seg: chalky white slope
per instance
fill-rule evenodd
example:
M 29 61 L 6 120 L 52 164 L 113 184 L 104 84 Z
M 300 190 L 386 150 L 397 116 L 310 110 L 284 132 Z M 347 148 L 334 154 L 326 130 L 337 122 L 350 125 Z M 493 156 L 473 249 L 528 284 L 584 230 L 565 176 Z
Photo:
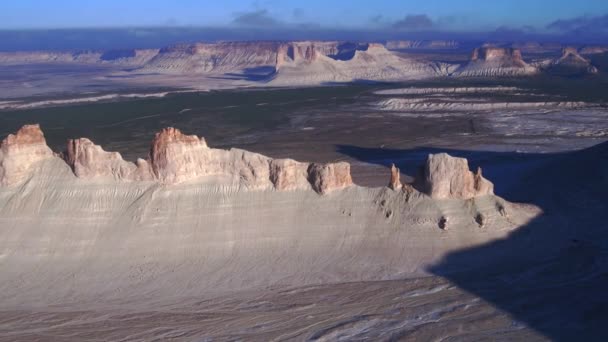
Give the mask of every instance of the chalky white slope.
M 86 303 L 145 298 L 141 303 L 164 302 L 192 296 L 201 296 L 276 285 L 299 285 L 402 278 L 421 273 L 424 267 L 451 251 L 505 236 L 537 214 L 534 208 L 511 204 L 492 194 L 493 184 L 483 178 L 480 171 L 470 173 L 466 160 L 442 154 L 429 156 L 424 175 L 414 186 L 400 183 L 394 169 L 389 188 L 364 188 L 352 184 L 348 164 L 311 164 L 285 160 L 275 160 L 248 151 L 211 149 L 197 136 L 187 136 L 174 129 L 165 129 L 156 135 L 148 160 L 141 159 L 135 164 L 123 161 L 119 154 L 106 152 L 87 139 L 71 140 L 64 159 L 50 152 L 38 125 L 31 125 L 6 138 L 1 147 L 0 170 L 3 185 L 0 189 L 0 301 L 3 307 L 44 306 L 56 303 Z

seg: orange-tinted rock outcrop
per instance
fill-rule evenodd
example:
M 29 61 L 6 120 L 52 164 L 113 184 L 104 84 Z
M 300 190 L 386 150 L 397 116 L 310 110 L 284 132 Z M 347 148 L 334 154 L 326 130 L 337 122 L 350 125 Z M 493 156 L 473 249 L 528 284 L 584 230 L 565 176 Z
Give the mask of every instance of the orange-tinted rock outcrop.
M 436 199 L 468 199 L 480 196 L 493 194 L 493 184 L 487 180 L 482 175 L 480 168 L 475 174 L 469 170 L 468 161 L 463 158 L 452 157 L 445 153 L 439 154 L 432 154 L 428 156 L 424 169 L 424 174 L 423 187 L 426 194 Z
M 350 163 L 340 162 L 323 164 L 299 162 L 291 159 L 273 159 L 263 155 L 239 149 L 226 150 L 210 148 L 204 139 L 193 135 L 186 135 L 176 128 L 165 128 L 156 134 L 152 142 L 148 159 L 138 159 L 136 163 L 125 161 L 118 152 L 108 152 L 87 138 L 69 139 L 63 159 L 71 168 L 75 176 L 82 179 L 119 181 L 123 182 L 148 181 L 170 185 L 207 178 L 211 182 L 226 182 L 254 190 L 274 189 L 278 191 L 313 190 L 320 194 L 326 194 L 336 190 L 347 188 L 354 184 L 350 172 Z M 423 192 L 435 199 L 469 199 L 474 197 L 493 194 L 493 184 L 483 177 L 480 169 L 475 173 L 471 172 L 466 159 L 452 157 L 443 153 L 429 156 L 424 167 L 424 179 L 418 182 L 422 187 Z M 36 164 L 47 159 L 58 158 L 46 144 L 43 133 L 38 125 L 25 125 L 15 134 L 8 135 L 0 147 L 0 185 L 5 186 L 17 184 L 34 175 Z M 413 191 L 412 185 L 401 183 L 399 169 L 392 164 L 389 186 L 393 190 L 402 189 Z
M 8 135 L 2 142 L 0 146 L 0 185 L 13 185 L 24 181 L 30 174 L 35 164 L 43 160 L 53 157 L 53 153 L 46 143 L 43 133 L 38 124 L 34 125 L 25 125 L 14 134 Z
M 75 176 L 82 179 L 102 179 L 118 181 L 153 181 L 169 185 L 210 177 L 215 181 L 227 181 L 232 184 L 238 184 L 248 189 L 305 190 L 312 189 L 322 194 L 353 185 L 348 163 L 313 164 L 300 162 L 290 159 L 273 159 L 260 154 L 238 149 L 223 150 L 208 147 L 204 139 L 193 135 L 186 135 L 176 128 L 166 128 L 155 134 L 147 161 L 139 158 L 135 164 L 124 160 L 118 152 L 108 152 L 87 138 L 69 139 L 63 159 L 71 168 Z M 38 125 L 26 125 L 15 134 L 9 135 L 2 143 L 0 150 L 0 185 L 12 185 L 23 181 L 32 174 L 34 165 L 42 160 L 56 157 L 46 144 L 43 134 Z
M 394 190 L 396 190 L 401 189 L 403 185 L 402 184 L 400 180 L 400 170 L 393 163 L 391 166 L 391 175 L 388 187 Z
M 521 50 L 514 48 L 491 47 L 486 46 L 474 49 L 470 61 L 457 69 L 454 73 L 455 76 L 474 77 L 490 77 L 513 76 L 522 76 L 534 74 L 538 72 L 537 68 L 526 63 L 523 59 Z
M 314 190 L 319 193 L 324 194 L 334 190 L 348 187 L 354 184 L 353 183 L 350 172 L 350 164 L 343 162 L 338 163 L 324 164 L 319 164 L 313 163 L 308 168 L 308 174 L 309 180 Z

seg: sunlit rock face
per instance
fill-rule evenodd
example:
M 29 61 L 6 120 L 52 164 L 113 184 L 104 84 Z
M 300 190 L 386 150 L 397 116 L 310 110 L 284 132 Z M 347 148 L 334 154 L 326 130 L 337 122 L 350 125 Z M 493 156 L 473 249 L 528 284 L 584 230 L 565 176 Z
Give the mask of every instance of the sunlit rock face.
M 463 158 L 452 157 L 445 153 L 439 154 L 432 154 L 428 156 L 424 169 L 424 180 L 423 187 L 426 194 L 436 199 L 468 199 L 480 196 L 493 194 L 493 184 L 484 178 L 481 173 L 481 169 L 478 169 L 476 173 L 470 172 L 467 160 Z
M 309 164 L 300 162 L 290 159 L 275 159 L 270 162 L 270 179 L 274 186 L 278 190 L 287 190 L 310 189 L 311 187 L 308 181 L 308 168 Z
M 531 75 L 538 72 L 537 68 L 528 64 L 523 60 L 521 50 L 513 48 L 487 47 L 475 48 L 469 62 L 463 65 L 454 72 L 453 76 L 470 77 L 486 77 L 519 76 Z
M 148 160 L 138 159 L 135 164 L 124 160 L 118 152 L 107 152 L 87 138 L 69 139 L 64 159 L 76 177 L 83 179 L 101 179 L 130 182 L 141 181 L 151 181 L 169 185 L 192 181 L 211 176 L 208 180 L 215 182 L 228 182 L 249 190 L 276 190 L 281 191 L 312 190 L 322 195 L 352 186 L 353 182 L 350 171 L 350 164 L 342 162 L 324 164 L 299 162 L 291 159 L 273 159 L 263 155 L 239 149 L 222 150 L 208 147 L 205 139 L 192 135 L 186 135 L 176 128 L 165 128 L 156 134 L 152 142 Z M 423 179 L 417 182 L 421 187 L 421 191 L 436 199 L 466 199 L 493 194 L 493 184 L 483 177 L 480 168 L 474 173 L 470 171 L 467 160 L 443 154 L 430 154 L 423 168 Z M 33 174 L 35 164 L 48 158 L 57 158 L 46 144 L 43 133 L 38 125 L 27 125 L 5 139 L 0 148 L 0 185 L 18 184 Z M 411 185 L 401 183 L 399 169 L 392 164 L 389 186 L 393 190 L 402 189 L 413 192 Z
M 152 176 L 147 162 L 139 159 L 137 164 L 125 161 L 118 152 L 107 152 L 87 138 L 69 139 L 68 141 L 65 159 L 78 178 L 111 178 L 117 180 L 127 181 L 146 180 L 151 180 Z
M 209 153 L 209 149 L 204 139 L 193 135 L 184 135 L 180 130 L 173 128 L 165 128 L 155 135 L 150 152 L 150 164 L 154 175 L 157 180 L 166 183 L 176 183 L 192 179 L 197 177 L 211 174 L 216 171 L 207 162 Z
M 351 186 L 353 183 L 350 172 L 350 164 L 343 162 L 328 164 L 318 164 L 314 163 L 309 165 L 308 173 L 309 180 L 314 190 L 322 195 L 338 189 L 342 189 Z
M 482 47 L 484 48 L 476 48 L 473 53 L 471 59 L 473 61 L 479 60 L 488 62 L 491 61 L 499 61 L 507 63 L 511 63 L 516 66 L 524 67 L 525 63 L 522 57 L 521 50 L 513 48 Z
M 53 153 L 46 143 L 43 133 L 38 124 L 34 125 L 25 125 L 17 132 L 6 137 L 2 142 L 0 148 L 0 185 L 13 185 L 24 181 L 30 173 L 33 166 L 40 161 L 53 157 Z
M 402 184 L 400 180 L 400 170 L 393 163 L 391 166 L 391 173 L 390 180 L 388 186 L 390 188 L 394 190 L 396 190 L 401 189 L 403 185 Z
M 345 162 L 322 164 L 300 162 L 290 159 L 273 159 L 263 155 L 239 149 L 228 150 L 209 148 L 204 139 L 193 135 L 185 135 L 180 130 L 170 127 L 162 130 L 156 134 L 152 142 L 148 160 L 138 159 L 136 163 L 125 161 L 119 153 L 106 151 L 87 138 L 69 139 L 62 159 L 72 170 L 75 176 L 82 179 L 101 179 L 126 182 L 151 181 L 169 185 L 196 180 L 206 177 L 215 182 L 226 182 L 252 190 L 315 190 L 318 194 L 323 194 L 353 185 L 349 164 Z M 23 127 L 15 134 L 9 135 L 2 143 L 0 150 L 0 185 L 9 185 L 18 184 L 34 174 L 33 166 L 40 161 L 51 158 L 60 159 L 50 150 L 38 125 L 28 125 Z

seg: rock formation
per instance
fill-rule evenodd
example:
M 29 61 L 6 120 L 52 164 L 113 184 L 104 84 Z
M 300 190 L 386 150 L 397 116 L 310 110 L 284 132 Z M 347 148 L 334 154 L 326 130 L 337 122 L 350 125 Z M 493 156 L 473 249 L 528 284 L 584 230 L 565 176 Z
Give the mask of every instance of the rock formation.
M 308 179 L 315 191 L 321 194 L 325 194 L 336 189 L 341 189 L 352 185 L 353 184 L 350 172 L 350 164 L 343 162 L 327 164 L 322 164 L 312 163 L 308 168 Z
M 452 157 L 445 153 L 439 154 L 432 154 L 428 156 L 424 169 L 424 178 L 422 186 L 426 194 L 436 199 L 468 199 L 480 196 L 493 194 L 493 184 L 483 177 L 480 168 L 474 173 L 470 171 L 467 160 L 463 158 Z
M 435 63 L 417 61 L 399 56 L 388 50 L 382 44 L 368 43 L 353 43 L 300 42 L 285 44 L 280 48 L 275 65 L 275 74 L 269 82 L 274 86 L 320 84 L 327 82 L 350 82 L 358 80 L 382 81 L 421 78 L 426 78 L 445 74 L 445 68 Z
M 119 153 L 106 151 L 86 138 L 69 139 L 64 159 L 78 178 L 125 182 L 152 181 L 170 185 L 207 178 L 214 182 L 226 182 L 254 190 L 274 189 L 279 191 L 310 190 L 323 194 L 353 186 L 353 181 L 350 172 L 350 164 L 342 162 L 324 164 L 299 162 L 291 159 L 273 159 L 260 154 L 238 149 L 223 150 L 208 147 L 204 139 L 193 135 L 186 135 L 176 128 L 166 128 L 155 134 L 147 161 L 139 158 L 136 164 L 123 160 Z M 493 193 L 493 184 L 482 177 L 481 168 L 475 173 L 469 171 L 467 159 L 452 157 L 444 153 L 429 156 L 424 169 L 423 191 L 434 199 L 467 199 Z M 0 147 L 0 185 L 4 186 L 18 184 L 34 174 L 34 164 L 48 159 L 57 158 L 46 144 L 43 134 L 38 125 L 25 125 L 15 134 L 8 135 Z M 404 188 L 409 192 L 414 191 L 410 185 L 401 183 L 399 169 L 392 164 L 389 187 L 395 190 Z
M 142 67 L 140 71 L 145 72 L 154 72 L 176 74 L 211 74 L 240 73 L 244 70 L 274 66 L 277 59 L 277 52 L 280 46 L 280 42 L 220 42 L 217 43 L 178 44 L 161 49 L 158 54 Z
M 119 153 L 106 151 L 86 138 L 69 139 L 64 157 L 65 162 L 71 167 L 75 176 L 82 179 L 92 179 L 128 182 L 141 181 L 153 181 L 169 185 L 210 177 L 214 181 L 240 185 L 248 189 L 275 189 L 280 191 L 313 189 L 320 194 L 324 194 L 353 185 L 349 164 L 344 162 L 324 164 L 298 162 L 291 159 L 273 159 L 260 154 L 238 149 L 225 150 L 209 148 L 204 139 L 193 135 L 186 135 L 176 128 L 165 128 L 154 136 L 148 160 L 138 159 L 136 163 L 125 161 Z M 47 145 L 39 125 L 25 125 L 15 135 L 11 134 L 2 143 L 0 150 L 0 185 L 4 186 L 18 184 L 33 174 L 33 166 L 38 162 L 56 157 Z
M 217 172 L 216 165 L 210 165 L 208 159 L 209 149 L 204 139 L 193 135 L 184 135 L 180 130 L 173 128 L 166 128 L 155 134 L 150 153 L 150 164 L 155 178 L 164 183 L 178 183 L 201 176 L 213 174 Z
M 561 68 L 565 71 L 570 71 L 594 74 L 598 72 L 598 69 L 592 65 L 590 61 L 579 54 L 576 48 L 571 47 L 567 47 L 562 50 L 562 54 L 560 58 L 553 60 L 548 62 L 546 68 L 550 70 L 554 69 L 553 70 Z
M 391 174 L 390 181 L 388 187 L 394 190 L 396 190 L 401 189 L 403 185 L 402 184 L 400 180 L 400 170 L 393 163 L 391 166 Z
M 137 165 L 123 160 L 119 152 L 108 152 L 103 150 L 100 146 L 95 144 L 87 138 L 68 140 L 67 149 L 65 158 L 67 163 L 72 169 L 77 177 L 82 178 L 103 178 L 107 177 L 117 180 L 151 180 L 152 178 L 147 162 L 139 159 Z
M 292 159 L 273 159 L 270 163 L 270 180 L 274 185 L 277 190 L 291 190 L 306 189 L 310 187 L 308 180 L 308 170 L 309 164 L 296 161 Z
M 457 69 L 454 74 L 455 76 L 472 77 L 487 77 L 510 76 L 519 76 L 535 74 L 538 70 L 524 61 L 522 57 L 521 50 L 513 48 L 484 47 L 477 48 L 473 51 L 470 62 Z
M 34 165 L 43 160 L 54 157 L 53 153 L 47 145 L 43 134 L 38 124 L 34 125 L 26 125 L 19 129 L 16 134 L 11 134 L 3 140 L 0 146 L 0 184 L 5 186 L 17 184 L 25 180 L 30 174 Z

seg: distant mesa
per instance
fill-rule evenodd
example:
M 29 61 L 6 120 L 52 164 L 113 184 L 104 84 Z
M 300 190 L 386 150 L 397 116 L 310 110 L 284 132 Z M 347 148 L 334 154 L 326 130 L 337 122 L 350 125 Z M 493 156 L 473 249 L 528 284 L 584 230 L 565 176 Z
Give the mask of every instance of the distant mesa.
M 428 78 L 440 75 L 446 75 L 444 66 L 436 63 L 419 61 L 399 56 L 388 50 L 382 44 L 372 43 L 309 42 L 293 42 L 284 44 L 280 47 L 275 66 L 275 73 L 269 81 L 270 85 L 284 86 L 322 84 L 341 83 L 359 81 L 391 81 Z
M 336 41 L 255 41 L 176 44 L 159 49 L 138 50 L 134 49 L 99 51 L 70 51 L 0 52 L 0 65 L 35 64 L 61 64 L 106 65 L 124 67 L 120 71 L 131 77 L 142 75 L 173 75 L 183 77 L 205 77 L 216 80 L 220 79 L 236 82 L 235 86 L 244 85 L 240 81 L 271 86 L 302 86 L 357 82 L 393 82 L 451 76 L 456 77 L 476 77 L 485 78 L 530 76 L 547 69 L 551 62 L 525 62 L 521 50 L 531 53 L 544 53 L 557 51 L 562 47 L 558 44 L 531 42 L 513 44 L 511 48 L 501 44 L 487 43 L 473 51 L 468 62 L 461 64 L 415 58 L 394 50 L 422 49 L 445 50 L 462 48 L 463 44 L 452 40 L 396 40 L 383 43 Z M 579 53 L 571 53 L 555 62 L 564 65 L 577 64 Z M 602 47 L 584 48 L 585 54 L 606 51 Z M 590 67 L 588 71 L 594 73 L 597 69 Z
M 503 66 L 508 67 L 525 67 L 526 65 L 522 57 L 521 49 L 510 48 L 484 47 L 482 48 L 476 48 L 473 52 L 471 57 L 471 61 L 494 62 L 500 62 Z
M 567 47 L 562 50 L 562 54 L 559 58 L 545 62 L 543 67 L 549 71 L 570 71 L 580 73 L 594 74 L 598 73 L 598 69 L 590 63 L 592 62 L 585 58 L 580 55 L 576 48 L 572 47 Z
M 523 59 L 521 50 L 515 48 L 493 47 L 487 47 L 475 48 L 471 56 L 470 62 L 462 66 L 455 71 L 454 75 L 464 77 L 490 77 L 513 76 L 523 76 L 536 74 L 539 69 L 526 63 Z
M 90 181 L 113 182 L 153 182 L 169 186 L 192 181 L 203 181 L 218 184 L 232 184 L 250 190 L 275 190 L 279 191 L 312 190 L 323 195 L 353 186 L 349 163 L 344 162 L 328 163 L 308 163 L 287 159 L 273 159 L 260 154 L 234 148 L 229 150 L 210 148 L 204 139 L 193 135 L 186 135 L 176 128 L 165 128 L 156 134 L 151 145 L 150 153 L 147 159 L 138 159 L 136 163 L 125 161 L 119 153 L 106 151 L 87 138 L 69 139 L 66 150 L 61 156 L 53 153 L 47 145 L 39 125 L 25 125 L 17 133 L 9 135 L 0 145 L 0 186 L 11 186 L 19 184 L 36 175 L 41 162 L 50 160 L 63 162 L 69 166 L 77 178 Z M 420 191 L 434 199 L 466 199 L 493 194 L 493 184 L 483 177 L 479 168 L 476 173 L 470 171 L 466 159 L 452 157 L 444 153 L 429 156 L 424 168 L 423 177 L 417 180 Z M 391 169 L 391 178 L 388 187 L 394 190 L 413 191 L 412 184 L 403 184 L 400 180 L 400 170 L 393 165 Z
M 276 57 L 280 42 L 221 42 L 217 43 L 178 44 L 160 49 L 159 53 L 143 65 L 135 72 L 150 72 L 174 74 L 220 74 L 239 73 L 247 69 L 273 66 L 276 61 Z

